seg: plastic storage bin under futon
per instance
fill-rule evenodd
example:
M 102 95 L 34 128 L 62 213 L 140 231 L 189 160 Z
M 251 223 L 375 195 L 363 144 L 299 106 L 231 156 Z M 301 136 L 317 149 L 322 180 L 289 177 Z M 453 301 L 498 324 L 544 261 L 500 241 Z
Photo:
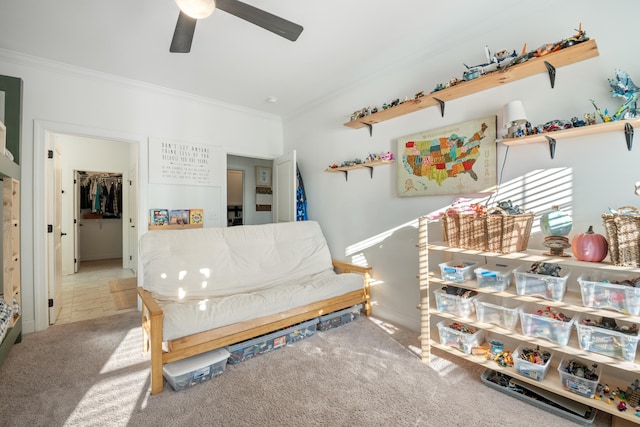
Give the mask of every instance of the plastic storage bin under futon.
M 440 340 L 440 344 L 458 349 L 467 354 L 471 353 L 472 348 L 477 347 L 484 342 L 485 332 L 486 331 L 475 328 L 476 332 L 471 334 L 462 332 L 448 326 L 452 323 L 456 323 L 449 320 L 444 320 L 437 323 Z
M 552 300 L 561 301 L 565 293 L 568 278 L 571 273 L 567 273 L 559 277 L 529 273 L 527 272 L 530 267 L 522 265 L 517 268 L 514 272 L 515 277 L 517 294 L 519 295 L 536 296 Z
M 602 366 L 599 364 L 595 371 L 597 379 L 590 380 L 567 372 L 566 368 L 570 361 L 576 361 L 592 370 L 594 362 L 588 361 L 573 356 L 565 355 L 558 366 L 558 370 L 560 375 L 563 388 L 577 394 L 590 398 L 594 397 L 602 371 Z
M 486 265 L 475 269 L 475 274 L 479 288 L 489 288 L 498 291 L 505 291 L 511 284 L 511 278 L 514 268 L 503 264 L 497 264 L 493 265 Z
M 456 283 L 463 283 L 468 280 L 472 280 L 474 277 L 474 269 L 480 266 L 480 263 L 474 261 L 464 260 L 455 260 L 447 262 L 441 263 L 439 265 L 441 272 L 441 278 L 444 280 Z
M 163 374 L 174 390 L 179 391 L 212 378 L 223 373 L 225 369 L 229 353 L 226 349 L 222 348 L 163 365 Z
M 521 325 L 523 334 L 529 336 L 543 338 L 563 345 L 567 345 L 570 338 L 573 325 L 575 321 L 574 313 L 564 312 L 567 317 L 571 317 L 570 321 L 566 322 L 562 320 L 557 320 L 547 316 L 535 314 L 537 310 L 542 306 L 526 305 L 520 312 Z
M 475 311 L 474 301 L 478 298 L 477 294 L 474 296 L 467 297 L 451 294 L 447 294 L 445 290 L 441 289 L 435 289 L 434 293 L 436 300 L 436 305 L 438 310 L 444 312 L 453 313 L 464 318 L 469 318 Z
M 576 317 L 575 324 L 577 331 L 580 348 L 584 350 L 609 356 L 633 362 L 635 358 L 638 341 L 640 340 L 637 331 L 633 334 L 628 334 L 618 331 L 601 327 L 583 324 L 582 320 L 589 316 L 581 315 Z M 632 323 L 617 319 L 615 321 L 618 327 L 631 327 Z M 595 315 L 592 319 L 599 319 Z
M 533 346 L 527 343 L 521 343 L 516 349 L 513 354 L 513 357 L 515 369 L 518 373 L 538 381 L 542 381 L 547 374 L 551 365 L 551 359 L 553 358 L 553 354 L 549 350 L 542 347 Z M 526 348 L 540 352 L 548 351 L 551 355 L 545 364 L 537 364 L 531 361 L 526 360 L 520 356 Z
M 523 306 L 521 302 L 508 298 L 500 297 L 492 295 L 483 295 L 474 301 L 476 312 L 477 320 L 481 322 L 491 323 L 509 330 L 514 330 L 518 322 L 520 310 Z
M 609 309 L 624 313 L 635 315 L 640 315 L 640 288 L 634 287 L 629 285 L 612 283 L 613 282 L 621 282 L 628 280 L 637 279 L 639 275 L 637 273 L 633 274 L 617 272 L 605 272 L 597 271 L 583 273 L 577 280 L 580 286 L 583 306 L 601 309 Z
M 351 322 L 358 319 L 362 308 L 361 303 L 352 307 L 334 312 L 329 314 L 320 316 L 317 326 L 317 331 L 325 331 Z
M 297 325 L 245 341 L 226 347 L 230 354 L 228 362 L 231 364 L 235 364 L 263 354 L 279 348 L 293 342 L 298 341 L 315 334 L 318 318 L 297 324 Z

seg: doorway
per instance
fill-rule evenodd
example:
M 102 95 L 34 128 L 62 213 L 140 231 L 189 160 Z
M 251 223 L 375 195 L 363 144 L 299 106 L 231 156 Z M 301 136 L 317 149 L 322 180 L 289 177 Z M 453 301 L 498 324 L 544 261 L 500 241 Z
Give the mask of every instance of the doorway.
M 130 142 L 99 139 L 81 136 L 57 134 L 53 138 L 61 153 L 62 191 L 58 193 L 55 202 L 61 204 L 61 220 L 62 250 L 48 259 L 62 258 L 62 275 L 57 284 L 51 284 L 54 290 L 62 290 L 61 294 L 50 289 L 50 296 L 56 309 L 50 312 L 49 324 L 74 322 L 119 313 L 122 309 L 118 304 L 121 293 L 112 293 L 112 282 L 135 277 L 137 268 L 134 264 L 133 247 L 137 252 L 137 235 L 131 245 L 130 227 L 135 224 L 136 213 L 130 206 L 131 192 L 135 192 L 135 180 L 130 171 L 138 169 L 131 164 L 137 161 L 137 147 L 133 148 Z
M 227 159 L 227 226 L 240 225 L 253 225 L 271 223 L 273 222 L 273 212 L 270 210 L 260 210 L 258 207 L 257 192 L 256 167 L 264 167 L 271 168 L 273 164 L 272 159 L 261 159 L 228 154 Z
M 243 207 L 244 193 L 243 189 L 244 185 L 244 174 L 243 170 L 233 169 L 227 169 L 227 225 L 232 226 L 243 225 Z

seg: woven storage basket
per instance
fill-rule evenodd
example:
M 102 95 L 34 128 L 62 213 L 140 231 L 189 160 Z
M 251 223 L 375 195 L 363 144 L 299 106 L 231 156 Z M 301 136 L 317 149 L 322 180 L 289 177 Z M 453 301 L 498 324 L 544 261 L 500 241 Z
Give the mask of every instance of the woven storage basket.
M 625 206 L 618 209 L 618 213 L 612 214 L 602 214 L 603 222 L 608 241 L 610 258 L 612 263 L 617 266 L 640 267 L 640 211 L 633 207 Z
M 474 250 L 502 253 L 511 253 L 525 250 L 528 244 L 534 217 L 534 213 L 512 215 L 506 214 L 500 209 L 493 209 L 491 214 L 446 214 L 442 216 L 443 232 L 444 240 L 448 246 Z

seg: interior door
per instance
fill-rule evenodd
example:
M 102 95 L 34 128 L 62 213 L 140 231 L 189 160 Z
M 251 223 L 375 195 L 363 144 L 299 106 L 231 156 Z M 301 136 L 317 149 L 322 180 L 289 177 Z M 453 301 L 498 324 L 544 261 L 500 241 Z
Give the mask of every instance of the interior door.
M 274 159 L 273 164 L 272 182 L 274 197 L 274 222 L 291 222 L 296 220 L 296 193 L 297 189 L 296 168 L 296 150 L 293 151 L 281 157 Z
M 53 251 L 50 251 L 50 269 L 49 292 L 49 298 L 54 303 L 50 304 L 49 319 L 49 323 L 54 324 L 60 312 L 62 305 L 62 239 L 63 235 L 62 230 L 62 183 L 61 160 L 61 153 L 57 143 L 54 147 L 53 167 L 54 169 L 54 191 L 49 193 L 53 195 L 52 205 L 53 215 L 53 234 L 52 239 Z
M 74 231 L 73 235 L 74 243 L 73 251 L 74 257 L 74 264 L 73 268 L 75 273 L 77 273 L 81 260 L 80 255 L 79 244 L 80 240 L 79 236 L 81 223 L 80 222 L 80 216 L 81 212 L 80 205 L 80 189 L 81 185 L 80 180 L 80 174 L 77 170 L 74 173 L 74 190 L 73 194 L 74 198 L 73 212 L 74 220 Z
M 127 199 L 129 202 L 129 234 L 129 261 L 127 265 L 135 274 L 138 269 L 138 231 L 137 227 L 138 209 L 138 190 L 136 178 L 137 176 L 137 168 L 129 170 L 129 182 L 122 182 L 123 190 L 126 185 L 129 191 Z

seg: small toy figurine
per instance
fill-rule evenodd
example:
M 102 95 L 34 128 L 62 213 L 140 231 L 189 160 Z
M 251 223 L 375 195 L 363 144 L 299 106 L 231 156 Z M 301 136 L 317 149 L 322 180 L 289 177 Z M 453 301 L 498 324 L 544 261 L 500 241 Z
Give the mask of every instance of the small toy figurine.
M 622 412 L 627 410 L 627 406 L 625 402 L 624 401 L 620 401 L 618 405 L 618 410 Z

